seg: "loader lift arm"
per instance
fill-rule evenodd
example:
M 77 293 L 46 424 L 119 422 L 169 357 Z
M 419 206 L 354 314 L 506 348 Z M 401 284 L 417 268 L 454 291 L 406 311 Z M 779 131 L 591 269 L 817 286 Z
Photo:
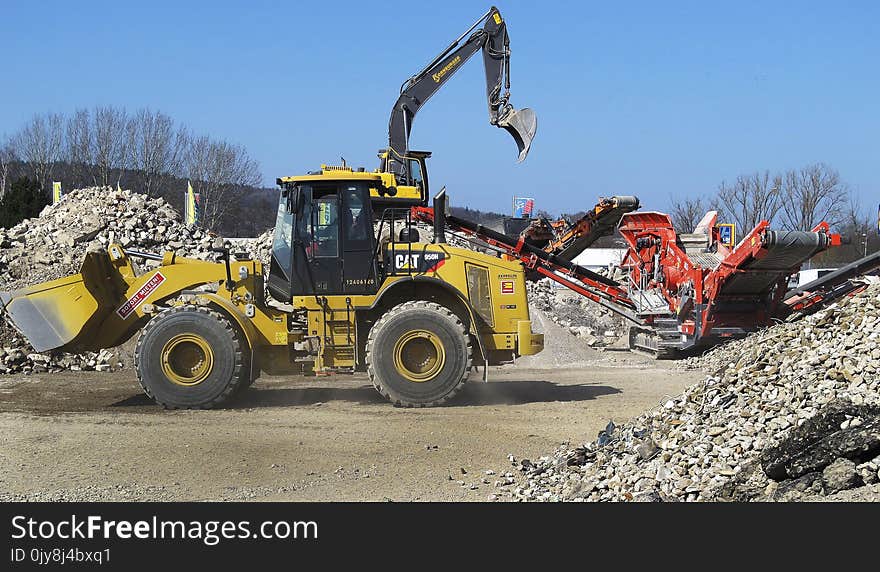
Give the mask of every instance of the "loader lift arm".
M 431 96 L 453 76 L 471 56 L 482 49 L 485 69 L 490 124 L 506 129 L 514 138 L 519 148 L 518 161 L 524 161 L 537 128 L 537 122 L 534 112 L 527 108 L 516 111 L 509 102 L 510 77 L 509 72 L 510 49 L 506 25 L 497 8 L 493 7 L 426 66 L 402 84 L 399 97 L 395 103 L 390 116 L 388 150 L 379 169 L 401 176 L 407 175 L 408 164 L 405 160 L 409 152 L 409 138 L 414 117 Z M 483 22 L 484 27 L 476 29 Z

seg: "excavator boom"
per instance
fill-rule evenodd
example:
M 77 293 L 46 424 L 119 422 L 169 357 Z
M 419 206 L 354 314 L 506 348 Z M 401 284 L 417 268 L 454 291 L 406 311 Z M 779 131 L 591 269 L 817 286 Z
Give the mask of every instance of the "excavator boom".
M 533 111 L 527 108 L 516 110 L 509 102 L 509 69 L 510 49 L 506 25 L 497 8 L 493 7 L 418 73 L 409 78 L 401 87 L 400 94 L 392 109 L 389 125 L 388 155 L 384 170 L 403 175 L 408 167 L 404 159 L 409 153 L 409 138 L 414 117 L 420 109 L 462 66 L 476 52 L 482 50 L 483 54 L 490 123 L 505 130 L 513 136 L 519 149 L 518 161 L 524 160 L 528 153 L 537 129 L 537 120 Z M 482 22 L 484 27 L 477 29 Z

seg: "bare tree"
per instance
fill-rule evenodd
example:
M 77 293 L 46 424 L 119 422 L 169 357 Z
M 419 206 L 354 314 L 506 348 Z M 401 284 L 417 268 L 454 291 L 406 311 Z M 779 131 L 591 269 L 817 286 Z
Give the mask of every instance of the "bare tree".
M 11 143 L 7 141 L 0 148 L 0 199 L 5 195 L 9 178 L 12 162 L 16 160 Z
M 675 229 L 680 233 L 691 233 L 707 213 L 714 210 L 718 213 L 718 222 L 725 222 L 726 214 L 724 208 L 719 202 L 717 197 L 713 197 L 709 198 L 700 196 L 695 198 L 687 197 L 680 199 L 670 198 L 670 215 Z
M 160 112 L 154 112 L 148 109 L 139 110 L 130 123 L 130 139 L 131 167 L 142 172 L 144 193 L 152 197 L 157 191 L 156 185 L 161 177 L 178 171 L 184 143 L 186 139 L 185 131 L 175 131 L 174 122 L 170 117 Z
M 92 135 L 91 116 L 87 109 L 78 109 L 67 122 L 65 151 L 66 149 L 66 160 L 69 164 L 74 178 L 70 183 L 74 185 L 86 184 L 95 179 L 93 151 L 95 146 Z
M 842 208 L 842 215 L 840 224 L 850 243 L 856 251 L 856 258 L 867 252 L 868 246 L 871 236 L 877 228 L 878 220 L 873 220 L 865 211 L 858 197 L 851 193 Z
M 691 233 L 708 210 L 701 197 L 695 198 L 671 199 L 671 216 L 674 228 L 680 233 Z
M 208 228 L 214 228 L 237 205 L 243 187 L 259 186 L 261 178 L 257 162 L 251 158 L 243 147 L 223 142 L 215 142 L 204 136 L 188 140 L 187 151 L 185 157 L 185 172 L 194 187 L 194 191 L 199 193 L 202 216 L 202 225 Z
M 782 178 L 777 175 L 771 176 L 768 170 L 738 177 L 732 186 L 723 181 L 719 187 L 718 198 L 726 214 L 734 219 L 742 233 L 747 233 L 762 220 L 773 221 L 779 208 L 781 197 Z
M 64 126 L 64 121 L 61 115 L 49 113 L 44 115 L 35 115 L 13 138 L 12 143 L 14 152 L 22 161 L 26 162 L 33 176 L 44 190 L 48 189 L 55 165 L 61 156 Z
M 93 159 L 95 163 L 96 171 L 94 184 L 106 186 L 111 183 L 113 170 L 118 170 L 117 184 L 128 163 L 127 145 L 128 141 L 128 126 L 127 115 L 124 109 L 109 107 L 95 107 L 93 119 L 94 143 Z
M 839 173 L 825 164 L 819 163 L 797 170 L 788 171 L 783 178 L 781 209 L 781 221 L 788 230 L 809 230 L 823 220 L 834 226 L 842 222 L 846 217 L 847 204 L 849 193 L 845 186 L 841 183 Z
M 36 115 L 12 137 L 10 147 L 0 152 L 0 194 L 12 178 L 20 172 L 36 179 L 46 191 L 54 177 L 73 187 L 84 184 L 103 185 L 120 184 L 122 178 L 143 185 L 139 190 L 153 196 L 162 195 L 178 204 L 181 198 L 180 178 L 189 178 L 201 196 L 202 224 L 209 228 L 238 228 L 245 196 L 262 182 L 258 164 L 243 147 L 205 137 L 191 137 L 186 129 L 161 112 L 143 109 L 131 116 L 123 109 L 107 106 L 78 110 L 68 118 L 53 114 Z M 174 182 L 175 190 L 165 188 L 165 181 Z

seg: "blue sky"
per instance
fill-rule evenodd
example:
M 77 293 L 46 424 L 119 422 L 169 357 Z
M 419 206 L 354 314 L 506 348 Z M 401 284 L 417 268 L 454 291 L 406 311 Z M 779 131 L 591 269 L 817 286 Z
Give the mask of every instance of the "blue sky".
M 513 194 L 535 197 L 536 207 L 555 212 L 590 208 L 598 195 L 636 194 L 647 208 L 664 210 L 671 196 L 712 194 L 720 181 L 759 169 L 782 170 L 820 161 L 833 165 L 868 207 L 880 201 L 880 42 L 876 33 L 880 4 L 875 2 L 640 2 L 498 2 L 511 36 L 512 104 L 535 109 L 540 126 L 528 159 L 517 166 L 515 144 L 505 132 L 488 124 L 480 55 L 475 56 L 423 109 L 414 123 L 411 147 L 434 151 L 429 171 L 434 190 L 446 184 L 455 205 L 507 211 Z M 0 102 L 0 135 L 12 133 L 35 112 L 65 112 L 98 104 L 159 109 L 198 131 L 244 145 L 261 164 L 267 185 L 279 176 L 303 173 L 344 156 L 350 164 L 376 167 L 375 151 L 386 144 L 388 115 L 402 83 L 489 8 L 486 2 L 146 2 L 1 2 L 0 33 L 6 52 Z

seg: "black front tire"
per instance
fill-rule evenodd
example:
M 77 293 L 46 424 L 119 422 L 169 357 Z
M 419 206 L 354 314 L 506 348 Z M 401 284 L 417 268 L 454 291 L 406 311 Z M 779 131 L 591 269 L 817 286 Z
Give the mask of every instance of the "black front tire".
M 220 406 L 248 384 L 250 378 L 245 339 L 236 327 L 223 315 L 206 307 L 186 305 L 167 310 L 153 317 L 140 334 L 135 354 L 135 361 L 139 381 L 145 393 L 158 404 L 168 409 L 208 409 Z
M 397 406 L 408 407 L 436 406 L 445 403 L 461 390 L 469 373 L 472 360 L 472 348 L 469 333 L 459 318 L 447 308 L 433 302 L 409 301 L 390 309 L 371 328 L 368 336 L 366 361 L 369 378 L 378 392 Z M 413 359 L 412 353 L 422 353 L 421 357 Z M 407 343 L 417 346 L 408 351 Z

